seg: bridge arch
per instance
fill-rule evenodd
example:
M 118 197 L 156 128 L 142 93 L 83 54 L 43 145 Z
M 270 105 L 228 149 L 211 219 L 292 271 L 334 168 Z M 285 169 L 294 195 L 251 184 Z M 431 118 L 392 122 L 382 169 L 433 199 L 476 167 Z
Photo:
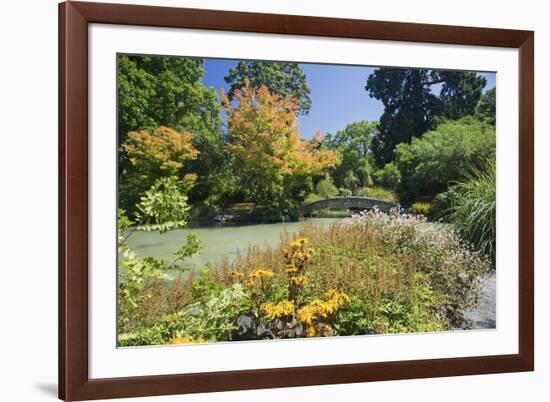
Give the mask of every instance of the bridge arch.
M 316 211 L 329 209 L 330 210 L 345 210 L 349 209 L 362 210 L 377 208 L 383 211 L 388 212 L 392 209 L 400 206 L 397 203 L 373 198 L 356 196 L 350 196 L 346 197 L 333 197 L 316 201 L 302 205 L 299 209 L 299 215 L 309 215 Z

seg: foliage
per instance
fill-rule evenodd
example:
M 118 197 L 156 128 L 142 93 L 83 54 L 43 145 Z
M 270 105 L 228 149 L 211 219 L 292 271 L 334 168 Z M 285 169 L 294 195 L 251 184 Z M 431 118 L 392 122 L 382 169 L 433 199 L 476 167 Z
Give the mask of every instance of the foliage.
M 169 267 L 173 268 L 177 267 L 177 264 L 183 261 L 187 258 L 189 258 L 196 254 L 200 253 L 202 250 L 202 246 L 197 234 L 195 233 L 189 233 L 186 238 L 186 243 L 182 244 L 173 254 L 172 262 Z
M 137 229 L 146 231 L 159 230 L 162 234 L 169 230 L 183 227 L 187 224 L 186 217 L 190 208 L 187 202 L 187 197 L 181 190 L 182 185 L 176 176 L 172 176 L 158 178 L 150 189 L 145 192 L 137 206 L 137 210 L 136 214 L 139 224 Z
M 328 229 L 305 223 L 297 239 L 283 235 L 280 246 L 274 249 L 252 248 L 231 263 L 226 261 L 200 276 L 191 287 L 186 305 L 153 321 L 152 325 L 137 327 L 121 337 L 124 345 L 171 343 L 177 338 L 185 338 L 190 342 L 285 338 L 315 336 L 441 331 L 464 325 L 463 313 L 477 302 L 480 280 L 490 269 L 490 261 L 474 250 L 448 227 L 428 225 L 422 216 L 387 214 L 374 211 L 361 214 L 344 223 L 334 223 Z
M 495 255 L 495 89 L 482 93 L 486 80 L 474 73 L 420 69 L 378 69 L 368 78 L 366 91 L 385 105 L 380 122 L 357 121 L 324 138 L 318 133 L 310 140 L 301 139 L 296 116 L 307 113 L 311 107 L 310 90 L 300 66 L 295 63 L 239 62 L 225 78 L 230 87 L 227 95 L 222 91 L 219 106 L 214 90 L 203 86 L 202 60 L 190 58 L 122 55 L 118 57 L 119 151 L 118 306 L 119 345 L 181 344 L 250 339 L 265 339 L 449 330 L 465 324 L 464 312 L 476 304 L 480 280 L 490 268 Z M 167 231 L 185 226 L 191 218 L 207 217 L 229 209 L 228 204 L 254 202 L 254 217 L 267 221 L 297 218 L 297 206 L 323 198 L 356 195 L 394 201 L 397 193 L 413 215 L 370 211 L 326 227 L 305 223 L 297 235 L 282 234 L 279 245 L 271 247 L 252 247 L 199 273 L 187 272 L 168 284 L 166 270 L 182 269 L 183 262 L 203 249 L 197 235 L 191 233 L 168 260 L 140 257 L 125 243 L 135 230 Z M 454 225 L 428 224 L 426 218 L 444 214 Z M 222 127 L 220 110 L 226 113 L 226 129 Z
M 392 163 L 386 163 L 383 168 L 380 169 L 375 172 L 374 175 L 376 183 L 385 188 L 395 191 L 398 187 L 401 182 L 401 174 L 395 163 L 391 162 Z
M 167 176 L 178 176 L 187 162 L 196 158 L 199 152 L 192 146 L 192 136 L 189 132 L 180 133 L 170 128 L 164 127 L 159 127 L 151 131 L 145 130 L 130 132 L 126 141 L 122 146 L 128 158 L 129 166 L 121 179 L 119 205 L 129 212 L 133 214 L 140 195 L 160 178 Z M 195 175 L 188 174 L 183 179 L 188 191 L 196 179 Z
M 455 224 L 462 236 L 473 244 L 479 251 L 488 256 L 494 261 L 496 253 L 496 164 L 494 160 L 488 162 L 480 168 L 473 168 L 466 174 L 464 179 L 455 185 L 451 194 L 452 204 L 450 215 L 451 222 Z
M 304 199 L 304 204 L 307 204 L 312 203 L 323 199 L 326 197 L 323 197 L 315 193 L 309 193 Z
M 463 313 L 477 302 L 480 280 L 491 267 L 490 261 L 474 249 L 447 226 L 427 225 L 425 217 L 412 215 L 386 214 L 375 211 L 361 214 L 344 223 L 334 223 L 327 229 L 311 224 L 304 224 L 298 235 L 307 237 L 315 251 L 315 257 L 309 260 L 305 276 L 306 282 L 301 292 L 306 300 L 320 298 L 329 289 L 337 289 L 352 298 L 350 303 L 369 307 L 361 314 L 366 326 L 351 328 L 351 323 L 342 324 L 339 317 L 334 323 L 334 330 L 340 323 L 354 333 L 414 332 L 424 330 L 438 330 L 454 328 L 464 323 Z M 244 275 L 258 265 L 274 273 L 271 283 L 276 284 L 284 281 L 288 274 L 280 266 L 285 267 L 284 251 L 291 240 L 288 235 L 281 238 L 281 247 L 274 249 L 250 248 L 246 255 L 241 255 L 232 263 L 224 262 L 213 271 L 214 279 L 221 284 L 232 284 L 231 271 L 240 270 Z M 406 312 L 407 319 L 397 319 L 399 309 Z M 341 311 L 344 315 L 351 306 L 347 305 Z M 340 328 L 341 334 L 351 334 Z M 348 312 L 357 316 L 360 312 Z M 273 301 L 276 305 L 282 298 Z
M 492 125 L 496 125 L 496 86 L 486 92 L 481 98 L 478 103 L 475 109 L 475 117 L 481 121 L 485 122 Z
M 371 164 L 369 160 L 371 157 L 371 144 L 373 136 L 378 132 L 378 122 L 361 121 L 353 123 L 347 125 L 344 129 L 333 134 L 327 134 L 324 139 L 323 146 L 336 151 L 341 155 L 341 164 L 330 170 L 331 174 L 337 187 L 344 187 L 353 191 L 359 187 L 372 186 L 371 169 Z
M 297 103 L 299 111 L 303 114 L 307 114 L 311 108 L 310 89 L 307 84 L 305 74 L 297 63 L 264 62 L 258 61 L 241 61 L 234 67 L 230 69 L 229 74 L 225 77 L 225 81 L 230 87 L 228 96 L 231 101 L 235 93 L 247 85 L 258 89 L 264 86 L 268 88 L 270 92 L 278 95 L 282 98 L 293 98 Z
M 240 336 L 245 335 L 246 339 L 263 338 L 268 334 L 273 338 L 282 338 L 326 336 L 333 334 L 331 323 L 337 318 L 339 309 L 349 301 L 349 297 L 345 293 L 332 289 L 325 292 L 322 299 L 318 298 L 309 301 L 305 299 L 304 291 L 307 281 L 305 274 L 309 264 L 315 252 L 313 248 L 307 246 L 308 238 L 299 238 L 290 242 L 287 247 L 282 249 L 284 268 L 287 284 L 287 291 L 286 298 L 277 302 L 268 302 L 270 281 L 274 276 L 273 271 L 264 269 L 255 269 L 245 274 L 238 271 L 232 271 L 231 275 L 238 280 L 246 278 L 244 282 L 250 293 L 250 297 L 253 302 L 253 310 L 245 317 L 249 317 L 248 323 L 245 327 L 241 316 Z
M 472 114 L 482 94 L 482 89 L 486 83 L 485 79 L 475 73 L 445 70 L 383 68 L 376 69 L 368 78 L 366 88 L 370 95 L 383 103 L 384 111 L 380 119 L 379 132 L 373 139 L 373 146 L 374 158 L 379 166 L 392 161 L 393 157 L 393 151 L 397 144 L 410 142 L 412 138 L 419 137 L 427 131 L 433 129 L 438 119 L 458 119 Z M 439 94 L 432 89 L 435 85 L 440 86 Z
M 397 197 L 396 197 L 395 193 L 382 187 L 374 186 L 376 187 L 364 187 L 358 191 L 358 195 L 365 197 L 374 198 L 393 202 L 397 201 Z
M 204 73 L 202 68 L 203 60 L 194 58 L 183 57 L 120 55 L 118 59 L 118 81 L 119 143 L 124 143 L 128 132 L 165 126 L 172 127 L 178 130 L 192 132 L 196 134 L 215 133 L 220 127 L 217 104 L 216 94 L 214 90 L 204 86 L 202 80 Z
M 229 340 L 232 332 L 236 329 L 236 325 L 233 321 L 234 314 L 248 307 L 248 299 L 242 285 L 236 283 L 230 287 L 211 293 L 207 300 L 195 302 L 188 305 L 181 311 L 163 316 L 151 326 L 138 328 L 134 331 L 119 335 L 119 346 L 136 346 L 167 343 L 174 344 L 211 342 Z
M 420 215 L 429 216 L 431 212 L 432 206 L 430 203 L 424 202 L 414 202 L 410 207 L 410 212 L 413 214 Z
M 315 188 L 316 189 L 316 193 L 321 199 L 333 197 L 338 194 L 338 190 L 336 187 L 333 183 L 330 177 L 328 177 L 318 182 Z
M 338 191 L 338 195 L 344 197 L 348 197 L 353 195 L 352 191 L 346 188 L 339 188 Z
M 129 132 L 153 131 L 160 127 L 170 127 L 179 133 L 192 133 L 192 147 L 199 152 L 197 157 L 188 159 L 178 172 L 178 177 L 192 172 L 198 176 L 198 185 L 192 188 L 189 194 L 193 203 L 198 201 L 209 204 L 222 202 L 216 197 L 210 198 L 209 194 L 219 194 L 231 184 L 229 173 L 223 163 L 223 136 L 216 91 L 203 85 L 204 72 L 201 59 L 182 57 L 119 55 L 117 59 L 118 63 L 118 142 L 121 146 L 127 143 Z M 147 177 L 134 174 L 135 169 L 130 164 L 126 150 L 122 147 L 119 151 L 119 164 L 120 186 L 125 191 L 120 191 L 120 206 L 132 214 L 134 206 L 141 192 L 148 187 L 165 172 L 153 172 Z M 172 144 L 167 144 L 166 149 L 170 150 Z
M 186 161 L 196 158 L 198 154 L 197 150 L 192 146 L 192 135 L 188 132 L 179 133 L 171 128 L 161 126 L 151 131 L 145 130 L 128 132 L 128 139 L 122 146 L 129 158 L 131 165 L 135 166 L 137 171 L 142 175 L 148 176 L 165 174 L 170 175 L 176 175 Z
M 168 268 L 176 268 L 181 261 L 199 252 L 201 248 L 200 242 L 195 234 L 188 234 L 186 243 L 176 250 L 171 262 L 160 260 L 151 257 L 141 258 L 127 246 L 126 241 L 135 229 L 144 230 L 158 230 L 163 233 L 170 229 L 181 227 L 186 224 L 186 215 L 189 208 L 186 196 L 181 192 L 178 179 L 173 176 L 159 178 L 151 188 L 143 196 L 137 208 L 139 223 L 132 228 L 133 222 L 128 218 L 123 209 L 118 210 L 118 310 L 118 320 L 120 328 L 131 328 L 136 316 L 135 312 L 151 297 L 149 285 L 163 279 Z
M 435 131 L 428 132 L 420 138 L 414 138 L 410 144 L 399 144 L 395 151 L 395 163 L 401 174 L 401 183 L 398 190 L 401 200 L 410 201 L 433 197 L 439 193 L 446 191 L 451 182 L 460 179 L 471 166 L 478 166 L 495 157 L 496 141 L 495 130 L 493 126 L 470 118 L 465 118 L 457 121 L 451 121 L 439 125 Z
M 203 339 L 207 341 L 218 341 L 229 340 L 232 332 L 235 328 L 234 317 L 249 307 L 249 299 L 242 285 L 236 283 L 230 287 L 214 293 L 209 296 L 206 300 L 194 303 L 189 306 L 175 317 L 174 321 L 178 328 L 171 334 L 171 338 L 176 337 L 187 337 L 191 339 Z
M 328 169 L 340 163 L 338 154 L 333 151 L 320 149 L 319 145 L 321 140 L 319 134 L 310 141 L 302 140 L 298 131 L 296 115 L 297 106 L 293 99 L 285 98 L 270 92 L 267 87 L 263 86 L 257 89 L 249 85 L 246 80 L 246 86 L 235 92 L 233 102 L 222 92 L 222 105 L 227 114 L 228 136 L 226 149 L 233 161 L 234 168 L 242 188 L 247 190 L 247 201 L 256 202 L 256 211 L 263 214 L 264 218 L 279 220 L 283 217 L 293 216 L 300 195 L 310 188 L 311 176 L 321 175 Z

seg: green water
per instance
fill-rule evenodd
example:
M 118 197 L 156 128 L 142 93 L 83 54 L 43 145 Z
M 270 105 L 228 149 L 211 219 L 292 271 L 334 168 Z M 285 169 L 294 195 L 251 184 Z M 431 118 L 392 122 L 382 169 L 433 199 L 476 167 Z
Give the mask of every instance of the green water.
M 215 264 L 220 261 L 226 256 L 230 261 L 234 259 L 239 251 L 246 251 L 249 246 L 274 246 L 278 244 L 281 235 L 285 230 L 290 234 L 297 233 L 302 222 L 290 222 L 288 223 L 254 224 L 238 225 L 192 225 L 183 229 L 170 231 L 164 234 L 157 232 L 135 232 L 128 238 L 127 243 L 138 255 L 145 257 L 150 256 L 159 259 L 170 260 L 174 251 L 186 241 L 186 236 L 190 233 L 196 233 L 200 239 L 203 249 L 200 254 L 187 259 L 183 267 L 201 269 L 210 264 Z M 325 227 L 340 218 L 314 218 L 304 221 Z M 172 278 L 178 275 L 180 271 L 172 271 L 167 274 Z

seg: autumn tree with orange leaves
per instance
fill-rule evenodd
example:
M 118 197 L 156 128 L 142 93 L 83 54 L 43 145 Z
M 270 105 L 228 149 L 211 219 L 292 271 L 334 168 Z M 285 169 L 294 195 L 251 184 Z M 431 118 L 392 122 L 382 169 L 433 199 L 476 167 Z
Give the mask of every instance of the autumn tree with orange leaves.
M 277 220 L 295 215 L 298 204 L 311 189 L 313 177 L 322 175 L 330 168 L 340 164 L 340 156 L 336 151 L 320 149 L 321 137 L 319 132 L 309 141 L 301 138 L 297 124 L 298 105 L 292 97 L 284 97 L 270 92 L 267 87 L 253 88 L 245 80 L 245 86 L 233 94 L 233 101 L 229 100 L 225 93 L 221 91 L 221 105 L 227 116 L 228 135 L 226 149 L 231 158 L 234 171 L 239 178 L 240 185 L 246 190 L 247 201 L 255 202 L 257 211 L 267 220 Z
M 192 174 L 183 174 L 185 163 L 197 158 L 199 152 L 192 146 L 193 135 L 188 132 L 179 132 L 171 128 L 161 126 L 153 130 L 130 131 L 122 147 L 128 156 L 130 166 L 121 184 L 121 191 L 127 190 L 127 194 L 133 195 L 127 212 L 132 213 L 140 195 L 151 187 L 159 177 L 177 177 L 179 185 L 185 191 L 189 190 L 197 176 Z

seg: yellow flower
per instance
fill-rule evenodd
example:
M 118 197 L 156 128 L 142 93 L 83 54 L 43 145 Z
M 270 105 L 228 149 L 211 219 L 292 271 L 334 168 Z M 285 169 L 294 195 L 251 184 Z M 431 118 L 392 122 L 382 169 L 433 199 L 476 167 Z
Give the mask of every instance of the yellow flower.
M 330 299 L 327 301 L 316 299 L 311 302 L 297 311 L 296 315 L 297 319 L 308 327 L 314 324 L 322 318 L 327 318 L 335 313 L 344 304 L 349 301 L 349 297 L 344 293 L 337 290 L 331 289 L 324 294 Z
M 306 330 L 306 337 L 314 337 L 318 336 L 318 325 L 309 325 Z
M 300 248 L 309 242 L 307 238 L 299 238 L 289 243 L 292 248 Z
M 289 300 L 285 300 L 276 304 L 270 303 L 266 303 L 261 306 L 261 310 L 265 313 L 267 317 L 273 320 L 279 318 L 292 315 L 294 312 L 294 306 Z
M 170 340 L 170 344 L 186 344 L 201 343 L 205 343 L 206 341 L 202 338 L 193 339 L 186 337 L 175 337 Z
M 299 286 L 303 286 L 306 282 L 307 281 L 305 277 L 303 276 L 293 276 L 289 278 L 289 280 L 292 285 Z
M 287 264 L 284 269 L 287 274 L 294 273 L 295 273 L 299 270 L 298 269 L 294 264 Z
M 234 278 L 239 279 L 243 277 L 244 277 L 244 273 L 237 271 L 231 271 L 230 274 L 230 276 Z
M 328 297 L 330 301 L 339 307 L 344 304 L 348 302 L 350 299 L 345 293 L 334 289 L 331 289 L 324 294 Z
M 255 278 L 253 279 L 260 278 L 270 278 L 274 276 L 273 272 L 269 270 L 259 269 L 255 269 L 257 270 L 250 271 L 248 274 L 248 278 Z

